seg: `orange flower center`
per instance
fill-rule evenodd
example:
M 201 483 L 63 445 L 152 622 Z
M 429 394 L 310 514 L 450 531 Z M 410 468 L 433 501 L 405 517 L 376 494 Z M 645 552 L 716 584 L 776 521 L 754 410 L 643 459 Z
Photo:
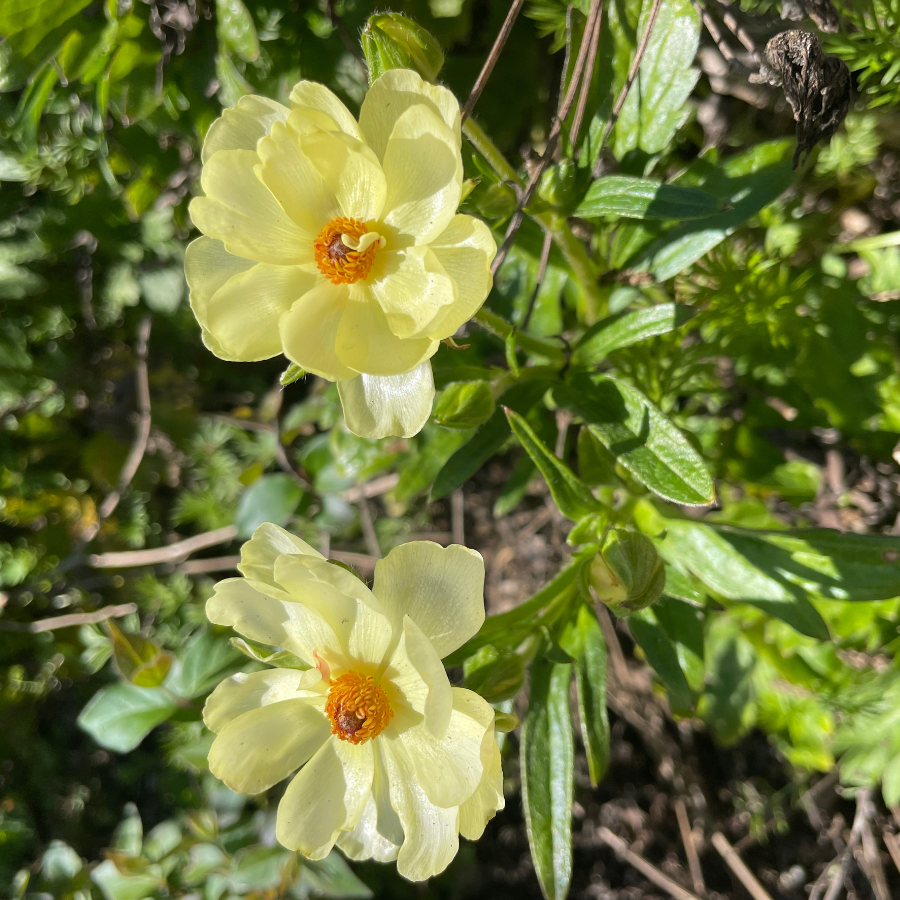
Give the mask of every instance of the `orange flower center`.
M 377 251 L 384 243 L 384 239 L 368 228 L 366 224 L 356 219 L 347 217 L 340 217 L 334 219 L 325 226 L 314 242 L 315 261 L 319 271 L 334 284 L 352 284 L 368 277 L 373 265 Z
M 365 676 L 353 670 L 332 681 L 324 712 L 332 722 L 332 732 L 341 739 L 356 744 L 361 744 L 379 735 L 387 726 L 394 714 L 384 690 L 377 684 L 372 676 Z

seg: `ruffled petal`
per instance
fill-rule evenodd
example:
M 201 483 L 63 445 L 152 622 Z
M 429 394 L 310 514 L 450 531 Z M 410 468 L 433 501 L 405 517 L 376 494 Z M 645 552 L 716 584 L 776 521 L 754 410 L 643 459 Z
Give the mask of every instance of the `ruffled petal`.
M 336 285 L 324 280 L 300 298 L 280 320 L 279 325 L 280 338 L 285 356 L 305 370 L 331 381 L 352 378 L 358 373 L 343 361 L 337 353 L 338 334 L 347 307 L 350 303 L 350 293 L 347 285 Z
M 404 69 L 394 69 L 386 72 L 372 84 L 363 102 L 360 115 L 360 127 L 367 142 L 379 159 L 383 159 L 389 138 L 397 121 L 406 110 L 413 106 L 422 106 L 437 115 L 447 126 L 455 141 L 457 148 L 461 147 L 460 110 L 456 97 L 447 89 L 424 81 L 416 72 Z
M 428 360 L 409 372 L 393 376 L 360 375 L 353 379 L 338 381 L 338 388 L 348 429 L 358 436 L 374 439 L 389 436 L 412 437 L 422 429 L 430 416 L 435 392 L 431 364 Z
M 311 859 L 322 859 L 330 852 L 340 832 L 353 829 L 361 816 L 371 792 L 374 775 L 374 762 L 371 742 L 355 745 L 332 736 L 290 783 L 279 805 L 276 822 L 276 837 L 283 846 L 300 852 Z
M 463 170 L 459 147 L 451 131 L 437 115 L 423 105 L 411 107 L 398 118 L 388 141 L 382 164 L 387 185 L 387 194 L 382 221 L 420 245 L 429 243 L 446 229 L 455 214 L 460 201 Z
M 224 726 L 215 739 L 209 753 L 210 772 L 238 793 L 256 794 L 267 789 L 285 778 L 302 765 L 328 740 L 331 731 L 329 722 L 323 711 L 300 699 L 292 699 L 270 704 L 244 713 Z
M 300 693 L 305 672 L 294 669 L 273 668 L 253 673 L 238 673 L 223 680 L 208 697 L 203 709 L 203 720 L 207 728 L 216 733 L 220 731 L 232 720 L 253 709 L 285 700 L 305 698 L 309 692 Z
M 282 556 L 275 561 L 275 579 L 295 601 L 321 618 L 336 636 L 341 654 L 348 658 L 348 666 L 352 667 L 354 661 L 366 663 L 377 667 L 383 660 L 391 640 L 391 629 L 376 600 L 363 582 L 347 571 L 326 561 L 306 556 Z
M 479 630 L 484 621 L 484 561 L 478 552 L 459 545 L 444 548 L 433 542 L 409 542 L 393 548 L 386 557 L 376 562 L 373 591 L 393 628 L 400 629 L 404 616 L 409 616 L 429 639 L 440 657 L 446 656 L 461 646 Z
M 445 735 L 439 738 L 423 723 L 407 729 L 400 734 L 398 740 L 405 749 L 417 779 L 429 801 L 440 808 L 457 807 L 473 795 L 482 779 L 483 771 L 481 748 L 485 733 L 494 723 L 494 710 L 483 698 L 468 689 L 452 688 L 453 708 Z
M 487 824 L 505 805 L 501 759 L 501 753 L 492 728 L 486 732 L 482 747 L 482 757 L 484 768 L 484 774 L 475 793 L 459 807 L 459 829 L 462 836 L 474 841 L 480 838 Z
M 302 81 L 295 85 L 290 94 L 291 109 L 304 111 L 307 115 L 317 114 L 315 120 L 321 123 L 320 127 L 326 130 L 339 130 L 358 140 L 363 138 L 356 120 L 339 98 L 324 85 L 311 81 Z
M 234 107 L 224 110 L 223 114 L 211 124 L 203 143 L 201 161 L 205 164 L 213 154 L 221 150 L 248 150 L 255 151 L 259 139 L 267 134 L 275 122 L 286 122 L 290 111 L 287 107 L 266 97 L 255 95 L 248 95 L 240 98 Z
M 368 291 L 378 302 L 387 317 L 389 327 L 393 334 L 403 339 L 421 337 L 432 334 L 431 323 L 445 310 L 456 303 L 456 286 L 430 248 L 423 246 L 379 253 L 367 286 Z
M 391 702 L 395 715 L 390 726 L 400 732 L 421 723 L 438 738 L 443 738 L 447 733 L 453 710 L 453 697 L 450 683 L 443 665 L 432 644 L 410 617 L 405 616 L 399 641 L 383 676 L 399 696 Z
M 301 539 L 282 528 L 271 523 L 264 523 L 257 528 L 249 540 L 241 547 L 241 561 L 237 569 L 246 577 L 275 586 L 274 573 L 275 560 L 282 554 L 308 556 L 323 560 L 323 555 Z
M 461 214 L 454 216 L 447 228 L 429 245 L 446 274 L 455 282 L 457 292 L 455 301 L 451 306 L 443 307 L 428 327 L 427 333 L 430 337 L 441 340 L 452 335 L 480 309 L 491 290 L 492 284 L 491 264 L 498 250 L 488 225 L 473 217 Z
M 348 857 L 354 860 L 374 859 L 380 862 L 387 862 L 395 860 L 404 838 L 402 826 L 396 812 L 391 806 L 387 772 L 379 740 L 372 742 L 374 761 L 374 778 L 371 792 L 358 822 L 352 830 L 341 834 L 336 843 Z
M 196 239 L 189 244 L 185 253 L 185 274 L 189 289 L 190 304 L 201 328 L 201 333 L 205 346 L 219 358 L 234 361 L 241 361 L 236 357 L 229 354 L 208 330 L 204 324 L 205 312 L 212 297 L 234 276 L 246 271 L 254 266 L 254 261 L 230 254 L 221 242 L 204 236 Z
M 260 163 L 257 154 L 248 150 L 223 150 L 214 154 L 202 168 L 201 185 L 206 196 L 197 197 L 190 203 L 190 215 L 194 224 L 207 236 L 221 241 L 230 253 L 260 262 L 282 265 L 300 265 L 308 263 L 314 258 L 310 238 L 287 214 L 268 188 L 258 178 L 254 169 Z
M 409 372 L 436 352 L 439 343 L 427 338 L 406 340 L 399 338 L 391 331 L 385 314 L 380 305 L 360 283 L 352 286 L 349 299 L 338 327 L 335 347 L 338 358 L 347 368 L 359 373 L 375 375 L 397 375 Z
M 363 142 L 341 132 L 316 131 L 305 134 L 299 138 L 302 151 L 334 194 L 341 215 L 355 218 L 363 222 L 378 219 L 384 206 L 386 193 L 385 176 L 375 155 Z M 288 125 L 293 125 L 293 113 Z M 322 222 L 321 229 L 329 219 Z
M 257 151 L 260 162 L 258 169 L 259 178 L 281 205 L 303 236 L 304 246 L 312 253 L 312 242 L 327 223 L 341 214 L 332 183 L 328 183 L 301 147 L 301 131 L 304 121 L 302 113 L 292 113 L 287 124 L 275 123 L 268 136 L 260 140 Z
M 232 277 L 213 296 L 205 306 L 194 300 L 193 309 L 201 325 L 228 354 L 230 359 L 253 361 L 271 358 L 282 353 L 282 345 L 278 327 L 281 316 L 291 309 L 294 303 L 323 280 L 320 274 L 306 266 L 278 266 L 261 263 Z
M 396 810 L 404 831 L 404 840 L 397 857 L 397 868 L 400 875 L 414 881 L 424 881 L 442 872 L 457 854 L 459 844 L 457 807 L 440 808 L 431 803 L 419 783 L 405 750 L 399 741 L 385 741 L 383 754 L 386 763 L 392 807 Z
M 288 593 L 260 582 L 251 581 L 244 578 L 231 578 L 217 583 L 213 596 L 207 601 L 206 616 L 215 624 L 231 627 L 240 634 L 252 640 L 283 648 L 298 656 L 311 666 L 316 664 L 315 652 L 317 648 L 326 647 L 340 649 L 337 637 L 327 621 L 314 609 L 297 601 Z

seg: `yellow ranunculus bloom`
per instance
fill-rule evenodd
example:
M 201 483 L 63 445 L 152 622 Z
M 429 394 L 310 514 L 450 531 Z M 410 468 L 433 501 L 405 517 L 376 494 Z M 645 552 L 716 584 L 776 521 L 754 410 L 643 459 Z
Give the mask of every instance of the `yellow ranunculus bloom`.
M 205 234 L 188 247 L 185 264 L 192 305 L 208 349 L 223 359 L 249 361 L 283 354 L 307 371 L 338 383 L 348 428 L 364 437 L 409 436 L 420 431 L 430 414 L 434 393 L 430 361 L 441 340 L 450 336 L 480 308 L 492 285 L 490 265 L 497 248 L 485 223 L 457 212 L 462 182 L 460 111 L 454 94 L 408 70 L 390 70 L 375 81 L 367 93 L 358 122 L 335 95 L 319 83 L 304 81 L 293 87 L 290 109 L 261 96 L 246 96 L 213 123 L 203 145 L 201 184 L 204 196 L 192 200 L 191 220 Z
M 212 623 L 230 626 L 247 638 L 288 649 L 311 667 L 307 670 L 277 668 L 229 677 L 216 688 L 206 703 L 203 720 L 217 735 L 209 754 L 210 770 L 236 792 L 261 793 L 297 770 L 278 806 L 276 836 L 282 844 L 316 860 L 325 857 L 336 843 L 351 859 L 396 860 L 400 874 L 421 881 L 441 872 L 458 852 L 459 834 L 474 840 L 503 804 L 500 752 L 494 733 L 494 710 L 479 694 L 451 686 L 441 660 L 477 632 L 484 618 L 483 599 L 484 567 L 480 554 L 457 545 L 444 548 L 428 541 L 402 544 L 377 563 L 372 591 L 351 573 L 328 562 L 309 545 L 275 525 L 262 525 L 242 550 L 240 577 L 219 582 L 206 610 Z

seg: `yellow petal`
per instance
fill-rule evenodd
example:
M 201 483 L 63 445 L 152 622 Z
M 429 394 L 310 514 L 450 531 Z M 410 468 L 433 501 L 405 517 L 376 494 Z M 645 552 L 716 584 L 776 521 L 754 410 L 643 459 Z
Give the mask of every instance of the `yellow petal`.
M 324 280 L 304 296 L 279 320 L 280 339 L 286 356 L 305 370 L 331 381 L 354 377 L 358 373 L 339 357 L 336 348 L 339 330 L 346 308 L 350 303 L 348 286 L 344 285 L 334 285 Z
M 405 616 L 398 642 L 384 676 L 398 693 L 400 704 L 392 700 L 395 716 L 391 726 L 401 732 L 405 729 L 421 723 L 438 738 L 444 738 L 447 734 L 453 708 L 453 697 L 449 680 L 439 657 L 431 643 L 410 617 Z
M 322 84 L 311 81 L 302 81 L 295 85 L 290 94 L 291 109 L 300 110 L 307 114 L 316 113 L 320 116 L 326 116 L 330 123 L 328 130 L 339 130 L 358 140 L 363 139 L 357 121 L 335 94 Z M 328 126 L 328 121 L 320 119 L 324 127 Z
M 479 220 L 467 215 L 456 215 L 445 230 L 429 245 L 444 271 L 454 280 L 457 290 L 456 300 L 452 305 L 441 309 L 426 331 L 430 337 L 441 340 L 452 335 L 480 309 L 491 290 L 492 285 L 491 264 L 497 252 L 496 244 L 488 226 Z
M 320 559 L 325 557 L 304 541 L 282 528 L 271 523 L 264 523 L 257 528 L 250 539 L 241 546 L 241 561 L 237 569 L 246 577 L 275 586 L 274 573 L 275 560 L 282 554 L 308 556 Z
M 444 548 L 433 542 L 409 542 L 393 548 L 386 557 L 376 562 L 373 591 L 393 628 L 400 629 L 404 616 L 409 616 L 429 639 L 440 657 L 444 657 L 460 647 L 479 630 L 484 620 L 484 561 L 478 552 L 459 545 Z
M 217 736 L 210 750 L 209 759 L 210 771 L 234 791 L 251 794 L 260 793 L 282 780 L 306 762 L 327 741 L 330 734 L 330 723 L 322 710 L 315 708 L 303 699 L 284 700 L 246 712 L 227 724 Z
M 271 192 L 259 179 L 254 170 L 260 160 L 255 153 L 247 150 L 223 150 L 216 153 L 202 168 L 201 185 L 206 196 L 195 198 L 190 205 L 190 215 L 193 222 L 205 235 L 221 241 L 229 252 L 255 261 L 291 265 L 308 263 L 310 259 L 309 236 L 290 219 Z
M 259 141 L 257 152 L 261 163 L 257 171 L 260 179 L 277 199 L 287 214 L 296 224 L 303 235 L 304 247 L 311 249 L 313 241 L 326 224 L 341 213 L 332 185 L 326 182 L 316 167 L 301 147 L 301 138 L 296 129 L 290 127 L 292 122 L 303 122 L 302 114 L 292 113 L 287 124 L 275 123 L 268 135 Z
M 484 766 L 484 774 L 475 793 L 459 807 L 459 830 L 462 835 L 471 840 L 478 840 L 483 833 L 486 825 L 498 811 L 503 809 L 505 805 L 501 759 L 501 754 L 492 727 L 485 734 L 482 750 L 482 758 Z
M 282 353 L 282 345 L 279 330 L 279 319 L 304 295 L 324 279 L 314 268 L 306 266 L 277 266 L 261 263 L 232 277 L 213 296 L 205 306 L 195 300 L 193 308 L 199 322 L 232 359 L 251 361 L 267 359 Z
M 380 218 L 386 197 L 385 177 L 373 152 L 361 141 L 341 132 L 316 131 L 298 136 L 302 151 L 314 166 L 324 181 L 334 193 L 341 215 L 355 218 L 364 222 Z M 331 219 L 327 219 L 320 226 L 320 230 Z M 288 125 L 293 127 L 293 113 Z
M 349 299 L 337 330 L 336 350 L 339 360 L 348 368 L 360 373 L 375 375 L 397 375 L 409 372 L 436 352 L 439 343 L 426 338 L 404 340 L 394 335 L 390 328 L 385 314 L 377 301 L 368 294 L 365 286 L 358 284 L 352 286 Z M 345 374 L 342 379 L 350 377 Z
M 205 164 L 214 153 L 223 150 L 233 150 L 238 149 L 255 151 L 259 139 L 267 134 L 276 121 L 285 122 L 291 110 L 281 104 L 262 96 L 248 95 L 240 98 L 234 107 L 224 110 L 223 114 L 213 122 L 205 138 L 202 149 L 201 161 Z
M 337 844 L 347 857 L 356 860 L 375 859 L 381 863 L 395 860 L 404 838 L 402 826 L 396 812 L 391 806 L 387 772 L 381 748 L 381 742 L 373 741 L 374 775 L 372 789 L 359 820 L 353 830 L 340 834 Z
M 386 72 L 372 84 L 363 102 L 360 115 L 360 127 L 367 142 L 379 159 L 383 159 L 388 140 L 399 117 L 412 106 L 422 106 L 434 113 L 446 124 L 454 139 L 458 149 L 461 145 L 459 102 L 448 89 L 425 82 L 416 72 L 404 69 L 394 69 Z
M 294 669 L 271 668 L 260 672 L 238 673 L 223 680 L 208 697 L 203 710 L 203 722 L 213 732 L 220 732 L 229 722 L 252 709 L 289 699 L 300 699 L 300 686 L 305 672 Z
M 452 691 L 453 707 L 445 735 L 439 738 L 427 726 L 425 722 L 402 731 L 398 739 L 405 749 L 416 779 L 430 802 L 440 808 L 458 807 L 475 792 L 482 778 L 483 768 L 481 749 L 486 730 L 493 727 L 494 710 L 483 698 L 471 691 L 453 687 Z
M 459 844 L 457 808 L 440 808 L 431 803 L 418 781 L 405 750 L 399 741 L 384 741 L 383 749 L 390 789 L 391 804 L 396 811 L 403 827 L 404 841 L 397 856 L 397 868 L 400 875 L 413 881 L 424 881 L 442 872 L 457 854 Z
M 314 652 L 319 647 L 338 647 L 337 638 L 326 620 L 313 609 L 299 602 L 286 592 L 263 583 L 240 578 L 232 578 L 219 582 L 212 597 L 207 601 L 206 614 L 212 623 L 231 627 L 246 638 L 289 650 L 311 666 L 317 664 Z
M 430 416 L 435 392 L 430 361 L 421 364 L 410 372 L 393 376 L 360 375 L 353 379 L 338 381 L 338 388 L 348 429 L 358 436 L 374 439 L 388 436 L 411 437 L 421 431 Z
M 434 319 L 456 302 L 456 286 L 428 246 L 414 247 L 378 253 L 373 271 L 366 286 L 371 296 L 376 299 L 387 317 L 388 324 L 393 334 L 401 338 L 419 338 L 430 335 Z
M 204 323 L 209 302 L 218 290 L 227 283 L 230 278 L 253 267 L 255 262 L 228 253 L 221 242 L 207 237 L 201 237 L 188 244 L 185 255 L 185 273 L 189 288 L 191 307 L 201 327 L 201 332 L 204 343 L 217 357 L 238 362 L 239 358 L 231 354 L 219 343 L 206 327 Z
M 355 745 L 332 736 L 290 783 L 279 805 L 276 822 L 276 837 L 283 846 L 300 852 L 311 859 L 322 859 L 329 853 L 341 831 L 349 831 L 356 825 L 371 793 L 374 774 L 372 742 Z
M 391 629 L 376 600 L 364 583 L 347 571 L 326 561 L 307 556 L 281 556 L 275 562 L 275 579 L 295 601 L 296 605 L 305 607 L 326 622 L 337 639 L 328 642 L 350 660 L 349 667 L 356 661 L 380 666 L 391 641 Z
M 460 200 L 463 168 L 459 147 L 451 131 L 435 113 L 422 105 L 411 107 L 398 118 L 388 141 L 382 164 L 387 185 L 387 193 L 382 220 L 418 244 L 427 244 L 444 231 L 456 213 Z

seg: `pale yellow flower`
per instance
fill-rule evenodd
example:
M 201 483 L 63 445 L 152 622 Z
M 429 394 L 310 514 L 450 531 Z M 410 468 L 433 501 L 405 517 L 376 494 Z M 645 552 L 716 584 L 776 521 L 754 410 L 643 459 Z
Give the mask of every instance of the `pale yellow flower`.
M 321 84 L 303 80 L 292 89 L 290 109 L 264 97 L 247 95 L 212 124 L 203 146 L 201 185 L 205 196 L 193 200 L 189 214 L 205 236 L 188 246 L 185 265 L 192 305 L 208 349 L 223 359 L 249 361 L 285 354 L 294 364 L 338 384 L 348 427 L 362 436 L 411 435 L 419 432 L 430 414 L 434 393 L 430 362 L 442 339 L 449 337 L 481 307 L 492 285 L 490 265 L 497 248 L 485 223 L 459 213 L 462 173 L 459 103 L 449 90 L 425 82 L 411 70 L 390 70 L 374 82 L 366 95 L 358 122 L 335 95 Z
M 296 771 L 277 809 L 276 839 L 314 860 L 325 857 L 336 843 L 351 859 L 396 860 L 400 874 L 421 881 L 441 872 L 458 852 L 459 834 L 475 840 L 503 804 L 500 752 L 494 734 L 494 709 L 476 693 L 451 686 L 441 660 L 477 632 L 483 621 L 484 566 L 480 554 L 457 545 L 444 548 L 428 541 L 402 544 L 377 563 L 372 591 L 348 571 L 329 562 L 304 542 L 274 525 L 262 525 L 242 548 L 241 577 L 220 582 L 206 609 L 212 623 L 230 626 L 247 638 L 287 649 L 311 666 L 308 670 L 276 668 L 232 676 L 217 687 L 206 703 L 203 720 L 217 735 L 209 755 L 210 770 L 233 790 L 250 794 L 264 791 Z

